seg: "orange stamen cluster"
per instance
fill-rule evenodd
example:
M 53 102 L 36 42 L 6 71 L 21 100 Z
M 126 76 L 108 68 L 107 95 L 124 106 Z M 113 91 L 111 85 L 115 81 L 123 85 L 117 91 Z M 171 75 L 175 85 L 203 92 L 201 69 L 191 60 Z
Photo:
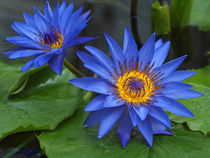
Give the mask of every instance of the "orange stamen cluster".
M 113 77 L 115 79 L 116 83 L 114 83 L 113 82 L 115 91 L 114 92 L 121 100 L 125 100 L 128 103 L 132 103 L 136 106 L 140 105 L 139 104 L 147 106 L 148 104 L 152 102 L 152 100 L 151 96 L 157 94 L 157 90 L 162 88 L 163 84 L 156 84 L 161 80 L 160 78 L 162 75 L 156 70 L 152 70 L 153 65 L 149 66 L 150 65 L 146 65 L 141 71 L 142 64 L 139 65 L 139 64 L 138 60 L 135 65 L 135 67 L 132 63 L 129 69 L 126 62 L 124 64 L 125 68 L 124 70 L 120 63 L 121 76 L 115 69 L 116 77 L 114 74 Z

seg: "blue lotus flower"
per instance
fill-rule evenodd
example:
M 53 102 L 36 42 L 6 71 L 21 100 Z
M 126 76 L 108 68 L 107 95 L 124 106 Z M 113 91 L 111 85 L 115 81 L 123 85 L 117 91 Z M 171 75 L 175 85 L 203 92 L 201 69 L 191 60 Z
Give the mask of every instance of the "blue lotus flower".
M 31 60 L 26 63 L 20 72 L 24 72 L 33 66 L 36 68 L 48 63 L 55 72 L 59 74 L 62 72 L 63 63 L 65 55 L 64 49 L 95 39 L 95 37 L 84 37 L 76 36 L 87 26 L 87 22 L 91 19 L 89 18 L 90 10 L 82 14 L 83 6 L 74 12 L 74 5 L 72 2 L 68 7 L 65 0 L 59 7 L 59 1 L 53 12 L 48 2 L 47 1 L 44 10 L 44 16 L 35 6 L 34 9 L 35 13 L 34 16 L 24 13 L 25 23 L 19 22 L 15 22 L 10 26 L 20 35 L 12 37 L 8 37 L 6 40 L 14 44 L 21 46 L 20 48 L 11 50 L 4 54 L 10 54 L 9 58 L 14 59 L 23 57 L 34 56 Z
M 170 46 L 170 41 L 163 43 L 162 38 L 155 43 L 155 35 L 154 33 L 138 52 L 137 46 L 131 34 L 127 28 L 125 28 L 124 36 L 123 51 L 113 38 L 106 34 L 105 35 L 111 54 L 113 61 L 101 51 L 96 48 L 89 46 L 84 47 L 92 54 L 90 55 L 83 52 L 78 52 L 78 55 L 83 62 L 85 67 L 91 70 L 101 78 L 88 77 L 72 79 L 70 82 L 75 85 L 83 89 L 99 93 L 101 94 L 96 97 L 89 103 L 85 109 L 85 111 L 91 111 L 88 116 L 85 122 L 85 127 L 87 127 L 100 123 L 98 138 L 103 137 L 114 125 L 118 120 L 118 126 L 117 133 L 119 134 L 123 148 L 126 146 L 130 138 L 132 127 L 137 127 L 149 145 L 152 146 L 154 134 L 162 134 L 173 135 L 169 130 L 171 126 L 169 118 L 164 110 L 180 115 L 190 117 L 194 116 L 188 109 L 175 99 L 182 99 L 198 97 L 203 95 L 195 91 L 191 90 L 192 86 L 181 81 L 195 74 L 195 72 L 183 70 L 175 71 L 187 56 L 183 56 L 164 64 L 163 63 L 168 53 Z

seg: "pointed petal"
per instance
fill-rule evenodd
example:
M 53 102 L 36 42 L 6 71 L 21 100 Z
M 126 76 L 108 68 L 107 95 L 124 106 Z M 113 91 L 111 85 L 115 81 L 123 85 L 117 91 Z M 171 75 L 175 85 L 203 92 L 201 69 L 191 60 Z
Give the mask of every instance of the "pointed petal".
M 89 51 L 97 60 L 100 64 L 104 66 L 105 66 L 113 75 L 114 71 L 113 69 L 114 65 L 111 59 L 104 53 L 98 49 L 94 47 L 90 46 L 85 46 L 85 49 Z
M 58 21 L 59 22 L 58 20 L 59 16 L 58 18 L 59 14 L 59 0 L 54 10 L 51 24 L 53 25 L 51 26 L 54 26 L 57 30 L 58 28 L 58 23 L 59 25 Z
M 88 116 L 85 121 L 84 126 L 86 128 L 97 124 L 101 121 L 103 117 L 106 112 L 107 111 L 103 109 L 101 110 L 90 112 Z
M 126 106 L 119 106 L 121 107 L 109 108 L 104 115 L 102 120 L 101 121 L 99 129 L 98 136 L 99 139 L 105 135 L 114 125 L 117 122 L 124 112 L 126 108 Z
M 11 43 L 21 46 L 31 48 L 39 49 L 43 49 L 42 45 L 41 45 L 36 42 L 35 41 L 23 36 L 14 36 L 12 37 L 7 37 L 6 40 Z
M 177 71 L 166 77 L 162 82 L 164 83 L 174 81 L 182 81 L 194 75 L 196 72 L 184 70 L 181 70 Z
M 81 51 L 77 51 L 77 55 L 80 59 L 80 61 L 81 59 L 83 63 L 86 64 L 97 63 L 98 65 L 98 63 L 94 57 L 88 54 Z
M 169 75 L 176 70 L 179 66 L 184 60 L 187 56 L 187 55 L 180 57 L 173 60 L 167 63 L 162 65 L 162 66 L 156 68 L 160 71 L 158 72 L 160 72 L 164 75 L 162 76 L 165 77 Z
M 151 117 L 150 116 L 150 120 L 152 128 L 153 134 L 162 134 L 169 135 L 173 135 L 173 133 L 168 130 L 165 126 L 155 119 Z
M 152 61 L 154 53 L 155 45 L 155 33 L 153 33 L 149 39 L 143 46 L 140 50 L 139 53 L 139 63 L 142 64 L 142 68 L 144 68 L 146 64 L 148 64 Z
M 125 53 L 124 51 L 125 55 L 125 59 L 128 63 L 136 61 L 134 60 L 137 59 L 138 54 L 138 50 L 135 40 L 134 40 L 132 35 L 130 31 L 129 31 L 127 27 L 126 26 L 124 35 L 125 37 L 123 38 L 128 38 L 128 43 L 126 39 L 127 45 L 127 47 Z
M 170 41 L 166 42 L 161 46 L 156 49 L 152 60 L 152 63 L 154 63 L 153 67 L 157 67 L 163 64 L 168 54 L 168 52 L 170 48 Z
M 196 91 L 191 90 L 187 90 L 185 91 L 180 92 L 182 93 L 178 93 L 168 94 L 164 96 L 174 99 L 183 99 L 194 98 L 203 96 L 204 95 Z
M 159 107 L 151 106 L 149 111 L 149 115 L 151 116 L 163 124 L 169 128 L 171 128 L 171 125 L 170 120 L 168 116 L 164 110 L 163 110 Z
M 20 22 L 14 22 L 11 26 L 19 35 L 27 37 L 35 41 L 37 40 L 37 38 L 36 34 L 40 33 L 37 31 L 39 30 L 35 30 L 34 27 L 28 26 L 27 24 Z
M 136 127 L 137 123 L 139 118 L 133 107 L 135 105 L 129 105 L 128 108 L 129 113 L 132 123 L 133 127 Z
M 107 96 L 105 100 L 103 105 L 105 108 L 112 107 L 116 107 L 124 105 L 126 102 L 125 101 L 121 101 L 119 97 L 118 99 L 116 95 L 110 95 L 108 96 Z
M 187 109 L 184 105 L 177 101 L 173 99 L 168 98 L 164 96 L 155 96 L 154 99 L 155 99 L 154 106 L 160 107 L 172 113 L 183 116 L 190 117 L 194 117 L 194 116 L 191 111 Z
M 47 21 L 40 11 L 35 7 L 34 8 L 35 13 L 34 18 L 36 25 L 39 30 L 39 32 L 42 32 L 40 33 L 47 31 L 49 29 L 49 25 Z
M 34 58 L 34 62 L 33 63 L 35 64 L 33 64 L 35 68 L 39 67 L 47 63 L 53 56 L 53 54 L 42 54 L 44 55 L 40 55 Z
M 21 71 L 22 73 L 25 72 L 33 66 L 33 59 L 29 60 L 22 68 Z
M 63 32 L 67 23 L 69 19 L 72 15 L 72 14 L 74 7 L 74 3 L 72 2 L 65 10 L 61 18 L 61 22 L 60 20 L 61 26 L 61 32 L 63 33 L 65 32 Z
M 161 38 L 155 42 L 155 49 L 156 49 L 162 45 L 163 44 L 163 40 Z
M 9 56 L 10 59 L 14 59 L 18 58 L 31 56 L 41 54 L 45 52 L 44 50 L 29 49 L 24 49 L 26 50 L 18 50 L 13 53 Z
M 127 110 L 126 110 L 122 116 L 119 121 L 117 132 L 119 134 L 121 141 L 121 145 L 122 143 L 123 148 L 125 148 L 127 144 L 130 139 L 130 137 L 132 129 L 132 122 L 131 122 L 129 114 Z
M 112 78 L 112 74 L 106 69 L 102 66 L 98 64 L 94 63 L 90 63 L 92 64 L 84 64 L 85 67 L 92 71 L 100 77 L 106 80 L 111 82 L 115 82 L 116 81 Z
M 57 54 L 53 56 L 49 62 L 49 64 L 51 67 L 57 74 L 61 74 L 62 73 L 63 63 L 64 63 L 65 53 L 61 53 L 63 54 L 58 54 L 57 56 Z
M 59 18 L 60 20 L 66 8 L 66 0 L 64 0 L 59 9 Z
M 162 89 L 161 89 L 157 91 L 161 93 L 161 95 L 164 95 L 176 93 L 183 91 L 188 90 L 194 86 L 185 83 L 179 82 L 169 82 L 165 84 Z
M 143 121 L 139 120 L 137 125 L 139 130 L 142 134 L 149 145 L 151 147 L 152 147 L 153 139 L 153 134 L 152 127 L 150 121 L 150 120 L 151 119 L 147 118 Z
M 120 67 L 118 66 L 120 62 L 121 65 L 123 65 L 124 61 L 123 56 L 123 52 L 119 45 L 117 43 L 112 37 L 105 33 L 106 34 L 104 34 L 108 44 L 112 57 L 115 63 L 116 67 Z
M 94 40 L 98 38 L 99 37 L 77 37 L 71 41 L 64 46 L 64 47 L 68 48 L 73 46 L 81 44 Z
M 106 95 L 100 95 L 96 97 L 86 106 L 85 111 L 94 111 L 104 109 L 103 105 L 106 97 L 108 96 Z
M 47 0 L 44 10 L 44 15 L 48 22 L 51 22 L 53 14 L 50 6 L 48 1 Z
M 133 107 L 133 108 L 138 115 L 139 117 L 142 121 L 146 119 L 148 112 L 148 107 L 144 106 L 140 104 L 139 103 L 138 107 Z
M 111 85 L 103 80 L 103 79 L 91 77 L 84 77 L 82 78 L 78 78 L 70 80 L 70 82 L 76 86 L 81 88 L 87 90 L 103 94 L 110 94 L 110 93 L 112 90 Z
M 26 24 L 31 25 L 29 26 L 33 27 L 37 29 L 35 25 L 36 25 L 34 19 L 35 18 L 31 15 L 26 13 L 23 13 L 24 18 L 26 22 Z

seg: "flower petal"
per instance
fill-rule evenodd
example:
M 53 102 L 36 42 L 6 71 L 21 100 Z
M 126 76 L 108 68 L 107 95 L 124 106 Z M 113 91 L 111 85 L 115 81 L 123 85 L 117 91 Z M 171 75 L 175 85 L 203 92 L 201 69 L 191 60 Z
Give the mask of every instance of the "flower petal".
M 96 59 L 97 59 L 100 64 L 104 66 L 112 73 L 114 73 L 113 66 L 114 68 L 114 65 L 110 58 L 104 53 L 98 49 L 94 47 L 90 46 L 85 46 L 85 49 L 89 51 L 95 58 Z
M 121 101 L 120 98 L 115 98 L 118 96 L 114 95 L 110 95 L 106 97 L 103 105 L 105 108 L 110 107 L 116 107 L 124 105 L 126 102 L 125 101 Z
M 163 95 L 171 94 L 176 93 L 183 91 L 188 90 L 194 86 L 185 83 L 179 82 L 169 82 L 165 84 L 162 89 L 158 90 L 158 92 L 159 92 Z
M 53 14 L 50 6 L 48 1 L 47 0 L 44 10 L 44 15 L 45 17 L 48 22 L 51 22 Z
M 43 49 L 42 45 L 41 45 L 36 42 L 35 41 L 23 36 L 15 36 L 11 37 L 7 37 L 6 40 L 11 43 L 21 46 L 30 48 Z
M 170 41 L 166 42 L 160 46 L 156 49 L 155 50 L 154 57 L 153 55 L 152 63 L 154 64 L 153 67 L 157 67 L 161 65 L 162 65 L 166 58 L 168 54 L 168 52 L 170 48 Z
M 153 134 L 152 127 L 150 121 L 150 120 L 151 119 L 147 118 L 143 121 L 139 120 L 137 125 L 139 130 L 142 134 L 149 145 L 151 147 L 152 147 L 153 139 Z
M 122 116 L 119 120 L 119 122 L 117 132 L 119 134 L 121 141 L 122 146 L 125 148 L 127 144 L 130 139 L 130 137 L 132 129 L 132 122 L 131 122 L 129 114 L 127 110 L 126 110 Z
M 162 65 L 159 67 L 156 68 L 160 71 L 158 72 L 160 72 L 164 75 L 162 76 L 165 77 L 169 75 L 176 70 L 179 66 L 184 60 L 187 56 L 188 55 L 184 55 L 184 56 L 177 58 L 167 63 Z
M 33 66 L 33 59 L 29 60 L 22 68 L 21 71 L 22 73 L 25 72 Z
M 77 55 L 80 59 L 80 61 L 81 59 L 84 64 L 98 63 L 96 59 L 92 56 L 88 54 L 81 51 L 77 51 Z
M 33 64 L 35 68 L 39 67 L 47 63 L 53 56 L 53 54 L 42 54 L 44 55 L 40 55 L 34 58 L 34 62 L 33 63 L 35 64 Z
M 125 53 L 125 59 L 128 63 L 133 62 L 135 62 L 135 58 L 136 60 L 138 55 L 138 50 L 135 40 L 134 40 L 132 35 L 130 31 L 129 31 L 127 27 L 126 27 L 124 32 L 124 36 L 126 36 L 123 38 L 129 38 L 126 40 L 125 40 L 127 44 L 127 47 L 124 53 Z M 128 40 L 128 42 L 126 41 Z
M 117 68 L 119 69 L 119 62 L 122 66 L 124 64 L 123 53 L 122 49 L 120 47 L 117 43 L 112 37 L 105 33 L 106 34 L 104 34 L 108 44 L 111 54 Z
M 77 45 L 91 41 L 96 39 L 99 37 L 76 37 L 76 38 L 72 40 L 63 47 L 66 47 L 67 48 Z
M 78 78 L 70 80 L 70 82 L 76 86 L 81 88 L 87 90 L 103 94 L 110 94 L 110 91 L 112 91 L 111 85 L 104 81 L 103 79 L 91 77 L 84 77 L 82 78 Z
M 106 69 L 100 65 L 96 63 L 93 63 L 89 64 L 84 64 L 85 67 L 92 71 L 100 77 L 106 80 L 111 82 L 115 82 L 116 81 L 112 78 L 112 74 Z
M 163 40 L 161 38 L 155 42 L 155 50 L 163 44 Z
M 134 106 L 133 108 L 138 115 L 139 117 L 142 121 L 146 119 L 147 115 L 149 110 L 148 107 L 147 107 L 143 105 L 139 104 L 138 107 L 136 107 Z
M 196 91 L 190 90 L 185 90 L 187 91 L 181 91 L 183 92 L 179 93 L 180 92 L 171 94 L 164 95 L 167 97 L 174 99 L 183 99 L 194 98 L 203 96 L 204 95 Z
M 10 59 L 14 59 L 18 58 L 31 56 L 41 54 L 45 52 L 45 50 L 41 50 L 31 49 L 24 49 L 22 50 L 18 50 L 13 53 L 9 56 Z
M 94 111 L 104 109 L 103 105 L 106 97 L 108 96 L 106 95 L 100 95 L 96 97 L 86 106 L 85 111 Z
M 105 109 L 101 110 L 90 112 L 88 116 L 85 121 L 84 126 L 85 128 L 95 125 L 101 121 L 103 117 L 107 110 L 103 110 Z
M 49 62 L 49 64 L 54 71 L 58 74 L 61 74 L 62 72 L 63 65 L 65 56 L 65 53 L 61 53 L 63 54 L 55 54 L 51 59 Z
M 68 25 L 66 25 L 69 19 L 72 15 L 72 14 L 74 7 L 74 3 L 72 2 L 66 9 L 63 14 L 61 18 L 60 25 L 61 23 L 60 28 L 61 26 L 61 32 L 64 34 L 65 27 Z
M 107 110 L 102 119 L 100 125 L 98 135 L 98 139 L 99 139 L 105 135 L 114 125 L 117 122 L 124 112 L 126 108 L 126 106 L 119 106 L 121 107 L 110 108 Z
M 36 34 L 38 34 L 38 30 L 35 30 L 34 27 L 32 27 L 24 23 L 20 22 L 14 22 L 11 26 L 16 32 L 22 36 L 28 37 L 29 38 L 35 41 L 37 40 L 37 38 Z
M 163 110 L 159 107 L 151 106 L 149 111 L 149 115 L 151 116 L 163 124 L 169 128 L 171 128 L 171 125 L 170 120 L 168 116 L 164 110 Z
M 163 96 L 155 96 L 154 98 L 155 100 L 153 104 L 154 104 L 154 106 L 160 107 L 172 113 L 183 116 L 190 117 L 194 117 L 194 116 L 191 111 L 187 109 L 184 105 L 177 101 L 173 99 Z
M 173 135 L 173 133 L 168 130 L 165 126 L 155 119 L 151 117 L 150 116 L 150 120 L 152 128 L 153 134 L 160 134 Z
M 130 104 L 132 105 L 128 105 L 128 109 L 129 113 L 132 123 L 133 127 L 136 127 L 137 123 L 139 118 L 137 114 L 133 108 L 134 105 Z
M 180 70 L 178 71 L 177 71 L 171 74 L 165 78 L 162 82 L 164 83 L 174 81 L 182 81 L 194 75 L 196 72 L 184 70 Z
M 144 68 L 146 64 L 148 64 L 152 61 L 154 53 L 155 45 L 155 33 L 153 33 L 149 39 L 143 46 L 140 50 L 139 53 L 139 63 L 142 64 L 142 68 Z

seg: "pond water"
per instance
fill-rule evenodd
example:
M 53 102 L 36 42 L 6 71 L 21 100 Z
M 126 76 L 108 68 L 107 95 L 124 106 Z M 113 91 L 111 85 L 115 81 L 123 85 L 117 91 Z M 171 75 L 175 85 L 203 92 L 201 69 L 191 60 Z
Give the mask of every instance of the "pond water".
M 107 44 L 103 36 L 104 32 L 109 33 L 117 42 L 122 44 L 123 40 L 123 32 L 125 25 L 131 30 L 134 35 L 139 47 L 148 39 L 152 32 L 150 13 L 153 0 L 144 0 L 140 1 L 132 0 L 82 0 L 75 0 L 76 9 L 80 6 L 85 6 L 85 10 L 91 10 L 92 14 L 92 18 L 87 28 L 81 34 L 85 36 L 99 36 L 100 39 L 87 43 L 100 49 L 105 52 L 109 53 Z M 171 48 L 167 60 L 170 60 L 186 54 L 188 55 L 188 57 L 179 69 L 184 69 L 201 68 L 208 64 L 210 60 L 208 53 L 210 50 L 210 31 L 207 32 L 199 31 L 196 26 L 187 26 L 183 28 L 177 28 L 173 27 L 170 34 L 158 34 L 155 38 L 163 38 L 164 41 L 171 40 Z M 23 21 L 22 13 L 25 12 L 33 14 L 32 7 L 37 6 L 42 12 L 46 1 L 42 0 L 0 0 L 0 51 L 1 52 L 15 47 L 5 41 L 5 37 L 16 35 L 14 31 L 9 26 L 15 21 Z M 18 158 L 41 158 L 46 157 L 39 147 L 39 143 L 36 139 L 34 132 L 27 132 L 9 136 L 0 142 L 0 157 L 7 158 L 11 157 Z M 83 50 L 83 45 L 81 45 L 67 50 L 69 59 L 72 63 L 74 65 L 86 74 L 90 74 L 89 70 L 85 70 L 82 64 L 78 59 L 75 53 L 76 48 L 77 49 Z M 5 61 L 8 62 L 7 56 L 0 54 L 0 58 Z M 50 5 L 55 6 L 57 2 L 56 0 L 50 0 Z M 130 10 L 131 2 L 134 4 Z M 71 2 L 67 0 L 68 3 Z

